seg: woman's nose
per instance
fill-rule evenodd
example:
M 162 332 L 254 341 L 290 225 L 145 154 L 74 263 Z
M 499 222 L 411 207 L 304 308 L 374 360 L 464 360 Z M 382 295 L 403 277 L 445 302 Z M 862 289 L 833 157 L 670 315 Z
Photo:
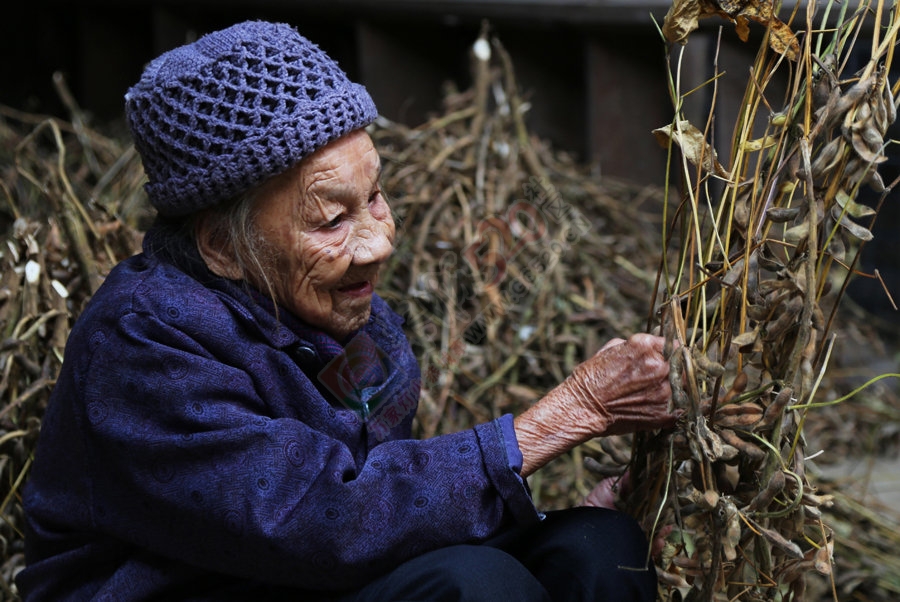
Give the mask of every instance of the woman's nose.
M 361 223 L 354 238 L 353 262 L 359 264 L 382 263 L 388 259 L 393 251 L 394 228 L 392 218 L 384 221 L 374 219 L 370 216 L 366 223 Z

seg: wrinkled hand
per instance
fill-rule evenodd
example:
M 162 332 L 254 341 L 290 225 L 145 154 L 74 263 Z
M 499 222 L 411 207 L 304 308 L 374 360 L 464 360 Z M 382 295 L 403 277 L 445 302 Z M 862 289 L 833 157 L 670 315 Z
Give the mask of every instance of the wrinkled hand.
M 671 394 L 668 380 L 669 364 L 663 356 L 664 338 L 638 333 L 627 340 L 613 339 L 592 357 L 575 368 L 571 375 L 536 404 L 516 419 L 515 426 L 523 456 L 522 474 L 526 476 L 553 458 L 594 437 L 667 427 L 673 425 L 677 416 L 667 411 Z
M 599 482 L 585 498 L 583 504 L 585 506 L 612 509 L 617 509 L 617 503 L 620 493 L 620 488 L 623 494 L 628 491 L 630 486 L 630 473 L 626 472 L 621 476 L 614 476 L 605 478 Z
M 639 333 L 624 341 L 616 338 L 608 343 L 590 359 L 576 367 L 573 372 L 560 386 L 570 401 L 590 417 L 595 435 L 613 435 L 669 426 L 673 425 L 675 417 L 668 409 L 671 392 L 668 379 L 669 365 L 663 355 L 664 338 Z

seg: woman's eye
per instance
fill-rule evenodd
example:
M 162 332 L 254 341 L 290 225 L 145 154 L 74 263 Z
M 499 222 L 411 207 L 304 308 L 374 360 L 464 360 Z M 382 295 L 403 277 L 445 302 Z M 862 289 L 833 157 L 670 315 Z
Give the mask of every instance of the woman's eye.
M 342 223 L 343 219 L 343 215 L 339 214 L 331 220 L 325 224 L 325 228 L 329 229 L 333 229 L 338 227 Z
M 381 194 L 382 194 L 380 189 L 376 190 L 375 190 L 369 198 L 369 202 L 370 204 L 376 202 Z

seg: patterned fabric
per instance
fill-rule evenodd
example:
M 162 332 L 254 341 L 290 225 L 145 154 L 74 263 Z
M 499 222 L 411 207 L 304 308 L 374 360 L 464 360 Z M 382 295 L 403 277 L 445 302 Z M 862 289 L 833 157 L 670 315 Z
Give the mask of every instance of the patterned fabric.
M 508 525 L 539 521 L 520 470 L 511 415 L 466 430 L 425 440 L 410 438 L 420 385 L 418 366 L 402 330 L 401 319 L 375 296 L 370 320 L 361 331 L 391 363 L 366 367 L 372 411 L 364 419 L 316 377 L 345 347 L 280 311 L 281 321 L 235 283 L 209 274 L 198 255 L 150 232 L 143 252 L 115 267 L 72 329 L 61 374 L 48 406 L 35 459 L 24 497 L 27 518 L 26 567 L 16 579 L 26 602 L 81 600 L 192 600 L 311 599 L 296 592 L 336 592 L 358 587 L 412 557 L 441 546 L 486 540 Z
M 193 43 L 162 54 L 147 67 L 140 81 L 126 93 L 126 113 L 135 143 L 149 180 L 146 189 L 153 204 L 162 215 L 182 216 L 222 202 L 287 169 L 327 143 L 373 122 L 378 111 L 365 88 L 350 81 L 336 62 L 289 25 L 247 21 L 207 35 Z

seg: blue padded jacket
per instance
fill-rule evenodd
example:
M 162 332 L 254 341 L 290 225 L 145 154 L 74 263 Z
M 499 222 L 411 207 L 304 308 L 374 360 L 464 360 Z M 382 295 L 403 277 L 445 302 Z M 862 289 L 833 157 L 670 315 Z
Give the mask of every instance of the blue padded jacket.
M 509 414 L 465 431 L 418 441 L 410 436 L 420 385 L 419 367 L 402 330 L 402 320 L 376 295 L 363 338 L 371 346 L 348 359 L 341 344 L 299 322 L 284 310 L 277 311 L 239 284 L 210 274 L 189 242 L 176 243 L 151 231 L 145 238 L 143 252 L 117 265 L 77 320 L 68 341 L 61 374 L 50 399 L 24 498 L 27 520 L 26 565 L 16 582 L 26 602 L 81 600 L 219 600 L 291 597 L 299 591 L 336 592 L 356 588 L 408 558 L 438 547 L 487 539 L 507 526 L 540 520 L 519 472 L 521 460 Z M 353 385 L 354 358 L 377 357 L 373 377 L 363 388 Z

